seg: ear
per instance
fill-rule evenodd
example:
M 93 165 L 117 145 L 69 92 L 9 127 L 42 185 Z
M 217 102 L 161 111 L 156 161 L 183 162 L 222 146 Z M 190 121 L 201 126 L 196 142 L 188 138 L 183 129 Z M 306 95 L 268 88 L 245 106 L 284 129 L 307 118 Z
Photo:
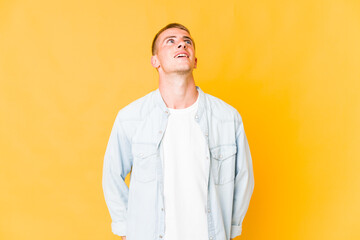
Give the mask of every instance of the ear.
M 160 66 L 159 62 L 156 55 L 155 55 L 151 57 L 151 63 L 154 68 L 158 69 Z
M 197 58 L 195 56 L 195 60 L 194 69 L 196 69 L 197 65 Z

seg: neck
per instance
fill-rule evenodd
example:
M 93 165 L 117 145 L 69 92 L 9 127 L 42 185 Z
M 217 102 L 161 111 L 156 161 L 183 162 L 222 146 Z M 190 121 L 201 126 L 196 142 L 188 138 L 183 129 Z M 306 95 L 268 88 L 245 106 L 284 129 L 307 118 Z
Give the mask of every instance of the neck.
M 192 105 L 197 100 L 198 94 L 192 73 L 191 74 L 185 75 L 174 74 L 170 75 L 162 76 L 159 77 L 159 89 L 162 97 L 167 107 L 175 109 L 179 109 L 186 108 Z

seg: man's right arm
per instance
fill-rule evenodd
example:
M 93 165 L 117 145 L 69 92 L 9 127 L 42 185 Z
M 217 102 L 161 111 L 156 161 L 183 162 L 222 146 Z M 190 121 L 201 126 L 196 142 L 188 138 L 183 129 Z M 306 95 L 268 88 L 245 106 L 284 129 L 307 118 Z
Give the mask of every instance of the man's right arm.
M 110 136 L 104 157 L 103 174 L 102 185 L 106 203 L 109 210 L 112 221 L 111 226 L 113 233 L 119 236 L 126 236 L 127 207 L 129 190 L 124 180 L 127 175 L 130 171 L 132 166 L 132 162 L 131 145 L 126 135 L 119 119 L 118 115 L 115 120 Z M 122 237 L 122 239 L 126 239 L 126 237 Z

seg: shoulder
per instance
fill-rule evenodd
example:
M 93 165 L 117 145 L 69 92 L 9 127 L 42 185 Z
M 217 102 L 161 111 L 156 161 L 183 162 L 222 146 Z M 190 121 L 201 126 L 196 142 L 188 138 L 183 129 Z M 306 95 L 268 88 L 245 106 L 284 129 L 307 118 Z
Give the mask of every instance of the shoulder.
M 213 117 L 223 120 L 236 121 L 241 121 L 241 117 L 238 111 L 234 107 L 227 103 L 223 100 L 207 93 L 205 93 L 207 105 L 208 110 L 210 111 Z
M 154 108 L 157 105 L 155 105 L 153 100 L 155 92 L 155 90 L 151 92 L 142 97 L 135 100 L 124 107 L 118 111 L 117 117 L 116 117 L 118 121 L 128 121 L 126 120 L 132 121 L 141 120 L 145 118 Z

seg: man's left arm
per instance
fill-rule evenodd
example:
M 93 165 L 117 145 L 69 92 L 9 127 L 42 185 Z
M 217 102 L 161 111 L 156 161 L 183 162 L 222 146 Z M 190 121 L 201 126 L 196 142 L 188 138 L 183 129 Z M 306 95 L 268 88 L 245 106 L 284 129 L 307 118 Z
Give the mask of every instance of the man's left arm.
M 237 147 L 235 177 L 233 204 L 232 218 L 231 233 L 230 235 L 231 239 L 237 236 L 241 235 L 242 229 L 242 223 L 248 208 L 253 191 L 254 187 L 254 178 L 253 171 L 252 160 L 248 143 L 245 133 L 243 123 L 240 115 L 237 115 L 238 118 L 236 134 L 236 143 Z

